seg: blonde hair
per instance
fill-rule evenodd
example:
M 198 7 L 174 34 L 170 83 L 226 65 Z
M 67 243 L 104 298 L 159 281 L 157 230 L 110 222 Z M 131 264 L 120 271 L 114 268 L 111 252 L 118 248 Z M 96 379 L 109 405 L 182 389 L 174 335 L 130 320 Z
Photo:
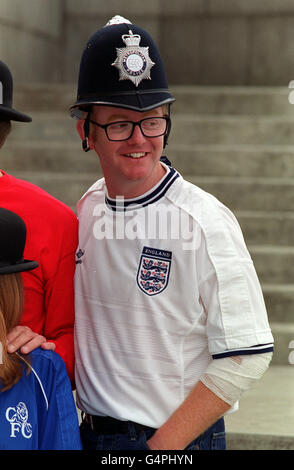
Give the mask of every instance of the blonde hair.
M 0 274 L 0 342 L 1 346 L 0 365 L 0 382 L 1 386 L 0 390 L 4 391 L 10 388 L 17 383 L 21 376 L 23 371 L 22 361 L 21 357 L 17 353 L 13 354 L 9 354 L 7 350 L 6 341 L 7 333 L 11 331 L 14 327 L 18 325 L 22 314 L 24 298 L 23 295 L 23 286 L 20 272 L 12 274 Z

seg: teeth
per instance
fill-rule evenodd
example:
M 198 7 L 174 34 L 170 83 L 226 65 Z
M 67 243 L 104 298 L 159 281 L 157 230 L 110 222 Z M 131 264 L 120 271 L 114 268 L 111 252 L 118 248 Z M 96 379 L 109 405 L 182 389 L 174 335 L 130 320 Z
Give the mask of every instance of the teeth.
M 145 156 L 146 154 L 145 152 L 141 152 L 139 153 L 135 153 L 125 154 L 129 157 L 135 158 L 139 158 Z

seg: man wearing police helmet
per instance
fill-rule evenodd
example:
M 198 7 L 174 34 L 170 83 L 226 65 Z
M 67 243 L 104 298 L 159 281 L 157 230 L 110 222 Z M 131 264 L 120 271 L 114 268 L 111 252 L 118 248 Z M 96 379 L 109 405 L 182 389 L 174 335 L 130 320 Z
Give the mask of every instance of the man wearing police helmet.
M 170 130 L 170 105 L 175 100 L 168 87 L 163 64 L 156 44 L 145 30 L 118 15 L 90 37 L 83 53 L 80 66 L 77 100 L 71 108 L 71 115 L 78 119 L 77 127 L 84 151 L 93 150 L 97 153 L 104 177 L 94 184 L 78 202 L 79 236 L 75 282 L 76 316 L 75 336 L 77 405 L 85 414 L 80 428 L 85 449 L 107 450 L 225 449 L 224 413 L 236 410 L 241 393 L 262 376 L 270 361 L 273 342 L 259 284 L 239 227 L 231 212 L 213 197 L 183 179 L 162 155 Z M 190 242 L 187 247 L 181 229 L 176 238 L 173 234 L 183 220 L 194 227 Z M 157 229 L 163 219 L 167 230 L 164 237 Z M 167 214 L 180 216 L 170 223 Z

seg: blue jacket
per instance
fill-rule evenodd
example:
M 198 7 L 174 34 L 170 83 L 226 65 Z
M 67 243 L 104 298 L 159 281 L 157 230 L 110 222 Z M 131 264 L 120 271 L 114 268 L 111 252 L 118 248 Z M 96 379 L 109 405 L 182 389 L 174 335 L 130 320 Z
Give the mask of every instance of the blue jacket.
M 59 355 L 52 351 L 45 351 L 39 348 L 30 354 L 30 363 L 33 369 L 27 376 L 25 367 L 22 376 L 18 383 L 8 390 L 0 393 L 0 450 L 81 450 L 81 445 L 77 414 L 70 383 L 63 360 Z

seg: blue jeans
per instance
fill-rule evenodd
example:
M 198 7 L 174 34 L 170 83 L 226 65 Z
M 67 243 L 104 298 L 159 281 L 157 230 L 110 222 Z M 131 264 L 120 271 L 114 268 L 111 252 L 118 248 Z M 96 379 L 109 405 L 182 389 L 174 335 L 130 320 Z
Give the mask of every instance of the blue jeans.
M 108 450 L 141 450 L 150 451 L 146 442 L 151 438 L 155 431 L 151 428 L 143 432 L 136 432 L 132 423 L 129 423 L 129 430 L 127 434 L 115 434 L 107 435 L 99 434 L 93 431 L 88 423 L 83 421 L 80 427 L 83 448 L 86 450 L 99 450 L 103 451 Z M 189 445 L 185 450 L 226 450 L 225 430 L 224 419 L 221 418 L 201 435 L 189 444 Z

